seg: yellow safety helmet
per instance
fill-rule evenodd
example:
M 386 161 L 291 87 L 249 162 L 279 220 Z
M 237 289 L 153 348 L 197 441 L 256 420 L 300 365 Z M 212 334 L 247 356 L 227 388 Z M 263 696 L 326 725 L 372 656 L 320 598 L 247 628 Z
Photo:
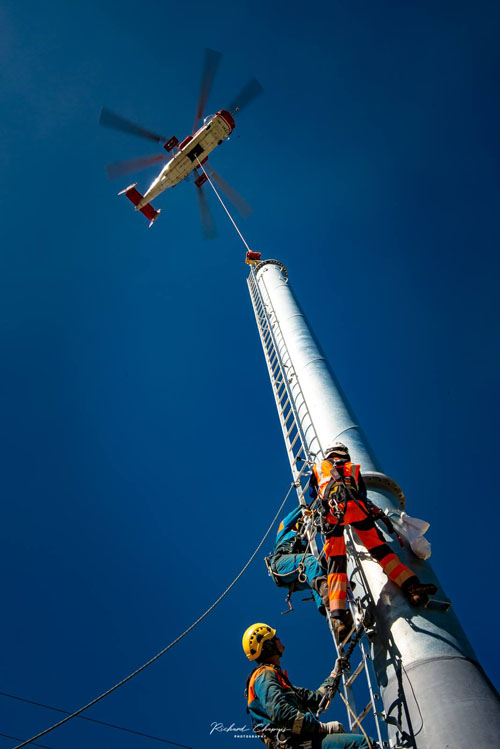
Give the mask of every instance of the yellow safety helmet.
M 257 659 L 261 655 L 264 642 L 273 638 L 276 634 L 276 630 L 264 623 L 256 623 L 248 627 L 243 636 L 242 643 L 245 654 L 250 661 Z

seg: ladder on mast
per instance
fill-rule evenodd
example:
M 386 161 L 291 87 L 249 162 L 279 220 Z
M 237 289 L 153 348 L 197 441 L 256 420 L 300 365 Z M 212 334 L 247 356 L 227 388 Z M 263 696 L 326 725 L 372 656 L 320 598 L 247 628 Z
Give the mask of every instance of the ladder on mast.
M 307 503 L 305 497 L 316 455 L 321 454 L 321 446 L 313 423 L 283 335 L 281 331 L 278 318 L 269 296 L 264 297 L 252 266 L 247 282 L 271 383 L 294 483 L 300 504 L 305 507 Z M 347 714 L 350 731 L 356 731 L 365 718 L 372 713 L 380 746 L 388 747 L 387 730 L 381 724 L 385 719 L 380 696 L 374 689 L 375 679 L 368 640 L 371 631 L 363 626 L 364 631 L 358 643 L 361 660 L 353 670 L 344 672 L 341 681 L 344 697 L 349 707 Z M 349 590 L 349 603 L 357 626 L 374 612 L 373 599 L 361 566 L 350 527 L 348 533 L 348 555 L 354 564 L 353 575 L 362 592 L 358 597 Z M 365 707 L 357 714 L 353 685 L 363 672 L 369 699 Z M 319 559 L 322 555 L 318 550 L 315 538 L 320 529 L 310 525 L 308 535 L 309 544 L 313 554 Z M 327 619 L 338 656 L 343 654 L 343 649 L 336 641 L 330 614 Z

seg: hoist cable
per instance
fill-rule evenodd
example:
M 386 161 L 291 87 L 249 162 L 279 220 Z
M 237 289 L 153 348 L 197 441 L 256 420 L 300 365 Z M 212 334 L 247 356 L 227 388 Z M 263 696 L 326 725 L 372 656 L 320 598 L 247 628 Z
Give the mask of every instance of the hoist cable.
M 77 718 L 103 726 L 112 728 L 148 739 L 183 748 L 184 749 L 192 749 L 192 747 L 175 742 L 170 741 L 164 738 L 152 735 L 132 729 L 127 728 L 111 723 L 81 715 Z M 54 712 L 58 712 L 63 714 L 70 715 L 70 712 L 56 707 L 17 696 L 6 692 L 0 691 L 0 696 L 7 697 L 14 700 L 31 705 L 43 708 Z M 18 737 L 11 737 L 21 741 Z
M 181 640 L 199 624 L 202 620 L 208 616 L 230 591 L 246 571 L 257 555 L 271 531 L 283 508 L 294 486 L 294 482 L 292 482 L 285 497 L 280 505 L 267 530 L 253 553 L 240 571 L 231 583 L 209 608 L 173 641 L 145 663 L 130 674 L 87 704 L 64 718 L 43 731 L 15 746 L 14 749 L 20 749 L 47 734 L 76 717 L 88 709 L 96 704 L 150 666 Z
M 16 737 L 2 733 L 0 733 L 0 737 L 5 738 L 12 740 L 16 740 L 16 741 L 20 740 L 19 737 Z M 34 742 L 33 746 L 41 747 L 43 749 L 53 749 L 53 748 L 43 744 L 35 743 Z
M 208 181 L 220 202 L 230 220 L 241 239 L 247 250 L 251 253 L 251 250 L 238 227 L 232 216 L 218 192 L 204 167 L 197 157 L 196 158 L 199 166 L 205 175 Z

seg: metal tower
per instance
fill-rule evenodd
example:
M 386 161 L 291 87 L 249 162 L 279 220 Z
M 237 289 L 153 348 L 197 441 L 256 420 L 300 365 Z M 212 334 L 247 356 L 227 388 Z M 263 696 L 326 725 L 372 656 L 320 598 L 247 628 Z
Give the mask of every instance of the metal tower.
M 478 749 L 500 745 L 500 699 L 480 665 L 452 609 L 412 609 L 379 567 L 351 537 L 348 546 L 350 579 L 356 582 L 356 594 L 361 605 L 371 609 L 374 617 L 374 626 L 369 638 L 361 641 L 361 663 L 352 673 L 343 677 L 344 694 L 353 706 L 353 683 L 364 669 L 367 677 L 371 700 L 361 712 L 353 711 L 360 721 L 371 711 L 378 719 L 379 740 L 386 746 L 420 749 L 469 749 L 472 745 Z M 328 443 L 338 439 L 347 444 L 354 462 L 360 463 L 370 499 L 384 510 L 395 516 L 404 504 L 404 494 L 393 479 L 381 472 L 334 376 L 311 331 L 290 287 L 286 267 L 276 260 L 267 260 L 251 268 L 248 285 L 299 501 L 303 504 L 310 473 L 310 464 Z M 439 583 L 429 564 L 418 559 L 408 550 L 397 549 L 398 556 L 424 580 Z M 376 687 L 368 667 L 370 660 L 374 665 Z M 355 730 L 349 714 L 349 725 Z

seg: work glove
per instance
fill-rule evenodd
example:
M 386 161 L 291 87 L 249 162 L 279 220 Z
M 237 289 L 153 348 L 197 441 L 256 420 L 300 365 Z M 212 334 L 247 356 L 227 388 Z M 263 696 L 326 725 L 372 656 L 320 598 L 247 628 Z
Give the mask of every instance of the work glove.
M 346 733 L 345 727 L 341 723 L 337 721 L 332 721 L 321 724 L 323 732 L 327 734 Z
M 334 678 L 340 674 L 345 670 L 348 669 L 349 662 L 347 658 L 342 656 L 337 658 L 335 664 L 334 668 L 330 674 L 330 678 Z

